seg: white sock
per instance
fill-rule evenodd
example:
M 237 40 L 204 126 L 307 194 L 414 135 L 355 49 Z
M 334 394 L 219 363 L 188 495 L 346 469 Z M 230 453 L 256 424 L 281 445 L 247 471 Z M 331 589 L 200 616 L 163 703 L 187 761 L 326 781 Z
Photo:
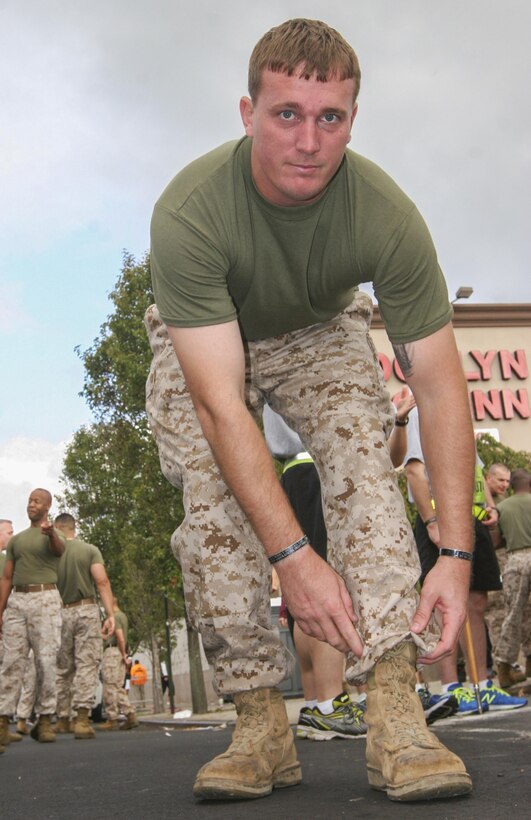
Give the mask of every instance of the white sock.
M 318 707 L 322 714 L 330 714 L 334 711 L 333 702 L 333 698 L 325 701 L 316 703 Z
M 487 687 L 488 679 L 486 679 L 484 680 L 479 682 L 479 688 L 482 689 Z
M 415 690 L 417 693 L 427 688 L 425 685 L 426 684 L 416 683 L 415 686 Z
M 457 681 L 453 681 L 455 682 L 451 682 L 444 684 L 442 684 L 441 689 L 441 690 L 443 694 L 448 692 L 450 686 L 456 686 L 458 687 L 462 685 Z
M 318 701 L 315 699 L 311 700 L 305 700 L 304 704 L 304 708 L 305 707 L 312 709 L 316 706 L 317 706 Z

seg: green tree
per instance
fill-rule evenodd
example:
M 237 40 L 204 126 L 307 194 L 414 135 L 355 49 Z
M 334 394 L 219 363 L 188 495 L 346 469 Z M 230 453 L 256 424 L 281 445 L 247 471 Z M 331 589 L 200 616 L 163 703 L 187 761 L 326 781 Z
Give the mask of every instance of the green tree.
M 171 609 L 176 615 L 183 614 L 181 571 L 169 548 L 171 534 L 183 517 L 182 496 L 162 476 L 156 447 L 150 433 L 145 412 L 145 384 L 151 360 L 151 354 L 143 322 L 144 311 L 153 300 L 148 255 L 138 262 L 129 254 L 124 254 L 122 270 L 110 299 L 114 307 L 91 347 L 83 352 L 77 351 L 84 365 L 85 376 L 82 394 L 92 411 L 96 422 L 78 430 L 66 451 L 62 477 L 64 491 L 61 501 L 63 507 L 75 512 L 82 537 L 98 545 L 104 555 L 113 589 L 130 620 L 132 648 L 141 643 L 154 648 L 164 636 L 164 592 L 168 593 L 176 606 Z
M 490 434 L 483 434 L 477 440 L 477 451 L 483 463 L 485 473 L 493 463 L 503 463 L 510 471 L 520 468 L 524 468 L 531 472 L 531 453 L 524 451 L 516 451 L 509 447 L 497 441 Z

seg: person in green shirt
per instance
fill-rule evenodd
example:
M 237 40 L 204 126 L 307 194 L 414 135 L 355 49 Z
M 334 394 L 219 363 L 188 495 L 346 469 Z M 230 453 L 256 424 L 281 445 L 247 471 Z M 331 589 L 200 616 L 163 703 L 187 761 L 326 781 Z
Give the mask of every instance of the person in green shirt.
M 494 652 L 500 680 L 511 681 L 511 669 L 522 649 L 526 659 L 526 677 L 531 677 L 531 621 L 529 617 L 529 601 L 531 590 L 531 475 L 527 470 L 520 468 L 511 472 L 510 485 L 514 494 L 498 503 L 500 536 L 507 549 L 508 558 L 503 578 L 503 589 L 505 605 L 505 614 L 499 638 L 494 648 Z
M 51 723 L 56 706 L 56 661 L 59 644 L 61 619 L 61 600 L 57 587 L 57 572 L 59 561 L 65 547 L 64 539 L 49 520 L 48 515 L 52 502 L 52 497 L 48 490 L 37 488 L 30 494 L 27 507 L 30 527 L 12 537 L 7 546 L 6 560 L 0 585 L 0 628 L 4 641 L 4 657 L 0 674 L 0 746 L 8 731 L 8 724 L 15 710 L 29 650 L 33 648 L 37 677 L 37 689 L 34 707 L 38 719 L 31 732 L 31 736 L 40 742 L 53 742 L 56 738 Z
M 55 526 L 66 538 L 66 547 L 58 566 L 58 587 L 63 602 L 61 640 L 57 663 L 57 718 L 56 731 L 67 732 L 70 728 L 70 717 L 74 715 L 73 730 L 76 739 L 89 739 L 95 737 L 95 733 L 89 721 L 90 712 L 94 703 L 102 657 L 102 647 L 99 605 L 96 600 L 96 586 L 107 615 L 103 628 L 103 635 L 111 635 L 114 630 L 114 619 L 112 591 L 100 550 L 76 537 L 75 519 L 69 513 L 62 513 L 55 518 Z
M 105 639 L 104 646 L 102 669 L 103 691 L 103 703 L 107 718 L 105 722 L 98 725 L 98 730 L 111 731 L 118 729 L 130 730 L 138 726 L 135 709 L 131 704 L 127 693 L 124 687 L 124 683 L 127 666 L 127 649 L 128 619 L 125 613 L 119 609 L 118 602 L 115 596 L 113 602 L 113 610 L 115 625 L 114 633 Z M 124 714 L 127 719 L 119 726 L 118 719 L 120 713 Z
M 249 64 L 249 94 L 239 102 L 245 136 L 193 161 L 172 180 L 155 205 L 151 227 L 151 264 L 155 301 L 144 317 L 154 356 L 147 386 L 147 409 L 165 477 L 184 490 L 185 518 L 171 540 L 182 567 L 188 616 L 201 635 L 219 694 L 232 693 L 240 717 L 231 748 L 199 771 L 193 791 L 200 800 L 266 796 L 276 786 L 297 785 L 302 777 L 278 684 L 288 675 L 292 660 L 271 625 L 269 562 L 277 569 L 285 602 L 302 631 L 347 653 L 347 679 L 352 683 L 367 682 L 367 768 L 370 785 L 398 801 L 467 794 L 473 786 L 463 764 L 428 732 L 415 688 L 415 663 L 434 663 L 452 649 L 465 619 L 471 556 L 470 510 L 474 463 L 474 445 L 467 390 L 451 324 L 452 310 L 431 237 L 416 207 L 381 168 L 348 148 L 357 111 L 360 71 L 356 53 L 340 34 L 319 20 L 294 19 L 269 30 L 255 46 Z M 399 366 L 416 399 L 422 419 L 422 442 L 439 507 L 442 553 L 417 598 L 418 558 L 389 455 L 386 434 L 392 424 L 377 355 L 369 335 L 373 301 L 357 287 L 371 281 Z M 299 435 L 319 471 L 328 539 L 329 565 L 311 547 L 281 487 L 257 421 L 265 400 Z M 436 606 L 443 613 L 441 635 L 431 614 Z M 448 446 L 441 448 L 438 436 L 444 426 Z

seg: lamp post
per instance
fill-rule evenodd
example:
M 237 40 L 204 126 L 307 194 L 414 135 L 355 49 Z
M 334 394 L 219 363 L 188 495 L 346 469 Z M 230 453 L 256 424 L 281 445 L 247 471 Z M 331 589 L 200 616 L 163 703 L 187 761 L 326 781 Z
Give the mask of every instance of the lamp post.
M 460 286 L 457 290 L 454 298 L 451 302 L 453 305 L 457 300 L 464 299 L 468 299 L 473 293 L 473 288 L 468 286 Z
M 171 715 L 175 712 L 174 696 L 175 692 L 172 669 L 171 658 L 171 648 L 170 625 L 168 602 L 168 596 L 164 593 L 165 621 L 166 641 L 167 661 L 168 683 L 168 689 Z

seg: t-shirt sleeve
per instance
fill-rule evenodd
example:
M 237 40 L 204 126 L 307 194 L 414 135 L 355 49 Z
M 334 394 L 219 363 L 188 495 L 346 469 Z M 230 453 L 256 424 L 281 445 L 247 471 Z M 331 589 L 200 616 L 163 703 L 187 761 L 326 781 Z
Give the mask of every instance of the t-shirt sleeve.
M 436 252 L 428 229 L 418 210 L 414 206 L 389 239 L 378 261 L 373 281 L 375 294 L 386 330 L 392 344 L 411 342 L 428 336 L 440 329 L 451 320 L 453 313 L 448 297 L 447 286 L 438 262 Z
M 99 564 L 104 565 L 104 560 L 101 552 L 97 546 L 91 545 L 92 549 L 91 550 L 91 566 L 94 564 Z
M 161 317 L 166 325 L 179 327 L 196 327 L 224 323 L 237 318 L 237 311 L 228 289 L 227 280 L 228 260 L 221 247 L 212 220 L 199 202 L 175 213 L 159 203 L 155 207 L 151 225 L 151 267 L 154 295 Z M 208 209 L 208 203 L 204 202 L 204 208 Z
M 9 541 L 7 545 L 6 552 L 6 561 L 10 561 L 14 562 L 15 561 L 14 552 L 15 541 L 13 537 L 9 540 Z

